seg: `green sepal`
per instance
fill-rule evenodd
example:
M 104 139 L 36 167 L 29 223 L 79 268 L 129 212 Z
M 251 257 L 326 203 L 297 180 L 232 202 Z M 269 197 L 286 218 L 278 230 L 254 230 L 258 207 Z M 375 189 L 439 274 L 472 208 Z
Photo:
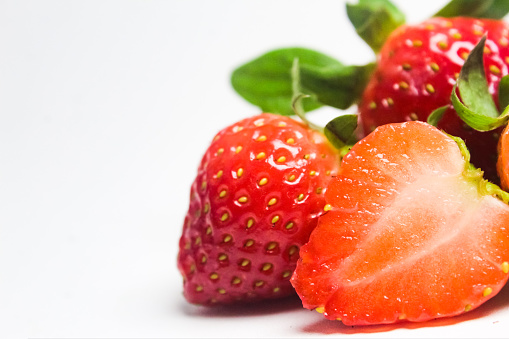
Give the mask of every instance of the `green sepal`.
M 357 4 L 346 4 L 346 12 L 357 33 L 372 49 L 376 54 L 380 50 L 387 38 L 396 28 L 405 23 L 405 16 L 394 4 L 387 0 L 359 0 Z
M 468 57 L 461 71 L 457 82 L 453 88 L 451 96 L 451 101 L 459 117 L 469 126 L 479 131 L 490 131 L 507 124 L 509 117 L 509 108 L 507 108 L 500 116 L 489 90 L 484 70 L 483 58 L 484 48 L 486 37 L 484 36 L 471 52 Z M 459 89 L 461 100 L 458 96 L 457 89 Z
M 291 104 L 293 95 L 292 86 L 291 70 L 294 59 L 298 58 L 301 64 L 305 64 L 314 65 L 322 67 L 337 63 L 334 59 L 317 52 L 308 49 L 300 48 L 284 48 L 271 51 L 241 66 L 234 70 L 231 76 L 231 84 L 236 92 L 249 102 L 259 107 L 264 112 L 276 113 L 284 115 L 294 115 Z M 304 111 L 310 111 L 322 105 L 315 100 L 311 98 L 305 101 L 304 106 Z
M 429 115 L 427 119 L 427 123 L 436 127 L 446 111 L 450 106 L 451 105 L 446 105 L 436 109 Z
M 301 82 L 303 89 L 307 92 L 313 93 L 316 99 L 319 103 L 341 109 L 347 109 L 359 99 L 375 67 L 374 62 L 366 65 L 360 66 L 331 65 L 330 67 L 319 67 L 311 65 L 302 64 L 300 68 Z
M 457 113 L 462 120 L 469 126 L 476 130 L 481 131 L 491 131 L 500 127 L 506 125 L 509 120 L 509 109 L 506 109 L 503 114 L 496 118 L 484 115 L 471 110 L 461 102 L 459 98 L 456 93 L 456 86 L 454 86 L 453 91 L 451 98 L 452 103 Z
M 499 104 L 501 108 L 501 109 L 505 109 L 509 104 L 509 75 L 505 75 L 507 76 L 502 77 L 499 84 L 498 94 L 499 98 Z
M 346 146 L 355 144 L 357 141 L 355 135 L 355 131 L 357 127 L 358 123 L 358 116 L 354 114 L 345 114 L 337 117 L 327 123 L 324 129 L 324 133 L 327 138 L 335 148 L 340 149 Z
M 489 91 L 484 68 L 484 51 L 486 36 L 483 36 L 478 43 L 470 53 L 462 68 L 458 79 L 457 84 L 461 97 L 462 101 L 467 107 L 473 111 L 478 112 L 485 116 L 494 117 L 498 117 L 499 113 L 497 108 Z
M 501 19 L 509 12 L 509 1 L 505 0 L 452 0 L 434 15 L 436 17 L 453 17 L 464 16 L 478 18 Z
M 325 105 L 341 109 L 347 109 L 359 99 L 374 68 L 374 63 L 363 66 L 351 66 L 345 65 L 333 58 L 316 51 L 303 48 L 285 48 L 271 51 L 235 69 L 231 77 L 231 83 L 236 92 L 249 102 L 261 108 L 262 111 L 287 115 L 293 115 L 292 103 L 294 93 L 293 89 L 292 68 L 294 60 L 298 59 L 300 76 L 299 87 L 299 92 L 310 96 L 307 100 L 303 101 L 303 110 L 307 112 Z

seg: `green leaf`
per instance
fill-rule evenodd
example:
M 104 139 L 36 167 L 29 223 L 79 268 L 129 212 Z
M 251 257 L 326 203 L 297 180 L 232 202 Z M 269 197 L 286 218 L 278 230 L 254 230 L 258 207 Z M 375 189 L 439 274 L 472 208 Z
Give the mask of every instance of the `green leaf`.
M 499 113 L 497 108 L 489 91 L 488 85 L 484 69 L 484 48 L 486 39 L 485 35 L 470 53 L 461 70 L 457 83 L 461 98 L 466 107 L 475 112 L 484 116 L 494 117 L 498 117 Z
M 339 62 L 332 58 L 312 50 L 301 48 L 285 48 L 271 51 L 245 64 L 234 70 L 231 77 L 231 82 L 234 89 L 245 99 L 249 102 L 259 107 L 265 112 L 276 113 L 284 115 L 294 115 L 291 104 L 293 92 L 292 87 L 291 70 L 294 59 L 298 58 L 301 64 L 312 65 L 323 67 Z M 310 111 L 322 105 L 315 100 L 311 98 L 303 103 L 305 111 Z
M 341 115 L 328 122 L 324 130 L 324 134 L 328 139 L 337 149 L 341 149 L 345 146 L 353 144 L 356 142 L 354 133 L 357 127 L 358 119 L 357 115 L 353 114 L 344 114 L 346 115 Z
M 445 105 L 436 109 L 429 115 L 427 119 L 427 123 L 436 127 L 443 116 L 445 112 L 449 107 L 449 105 Z
M 307 99 L 302 101 L 303 111 L 308 112 L 323 105 L 327 105 L 342 109 L 350 107 L 360 96 L 374 68 L 373 64 L 362 66 L 348 66 L 330 57 L 316 51 L 302 48 L 286 48 L 272 51 L 261 56 L 236 69 L 232 74 L 231 81 L 233 88 L 245 99 L 255 105 L 260 107 L 262 111 L 287 115 L 293 115 L 292 100 L 295 91 L 292 76 L 292 67 L 294 60 L 298 59 L 299 71 L 299 93 L 310 95 Z
M 509 11 L 509 1 L 505 0 L 452 0 L 433 16 L 438 17 L 450 17 L 465 16 L 479 18 L 502 19 Z
M 359 36 L 377 53 L 383 45 L 387 38 L 396 28 L 405 23 L 405 15 L 393 4 L 387 0 L 359 0 L 357 4 L 346 4 L 346 10 L 349 18 Z
M 501 109 L 505 109 L 509 104 L 509 75 L 505 75 L 507 76 L 502 77 L 500 82 L 499 85 L 498 96 L 499 94 L 499 104 L 501 108 Z
M 341 109 L 345 109 L 349 107 L 359 99 L 375 67 L 374 62 L 363 66 L 346 66 L 337 64 L 326 67 L 320 67 L 304 64 L 300 66 L 301 83 L 304 90 L 314 94 L 317 100 L 322 104 Z

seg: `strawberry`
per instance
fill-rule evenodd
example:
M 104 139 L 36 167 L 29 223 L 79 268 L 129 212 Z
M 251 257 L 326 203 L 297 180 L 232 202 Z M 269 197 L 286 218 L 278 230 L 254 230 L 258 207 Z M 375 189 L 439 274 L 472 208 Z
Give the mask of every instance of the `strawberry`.
M 392 323 L 405 319 L 409 321 L 426 321 L 434 318 L 458 315 L 475 308 L 497 294 L 507 281 L 509 274 L 509 207 L 505 202 L 509 195 L 482 178 L 482 172 L 469 164 L 469 156 L 464 143 L 458 138 L 453 139 L 436 128 L 423 122 L 406 122 L 381 126 L 354 146 L 344 158 L 337 176 L 330 183 L 325 196 L 327 213 L 321 217 L 307 244 L 301 248 L 299 261 L 291 281 L 306 308 L 315 309 L 330 319 L 341 319 L 345 325 Z
M 364 91 L 358 107 L 360 121 L 364 131 L 361 136 L 365 136 L 378 126 L 389 123 L 416 120 L 426 120 L 432 111 L 444 105 L 450 105 L 450 96 L 454 84 L 466 57 L 483 35 L 487 34 L 487 39 L 484 57 L 486 72 L 488 76 L 489 90 L 497 104 L 497 89 L 501 77 L 508 74 L 509 54 L 509 25 L 501 20 L 479 19 L 460 17 L 453 18 L 433 18 L 416 25 L 403 25 L 396 29 L 387 39 L 378 56 L 377 67 Z M 496 181 L 496 154 L 497 142 L 500 129 L 487 133 L 476 132 L 464 124 L 450 107 L 446 112 L 438 127 L 453 135 L 463 138 L 471 152 L 473 164 L 485 171 L 487 178 Z
M 238 122 L 220 131 L 204 154 L 195 180 L 191 188 L 189 209 L 184 224 L 179 246 L 178 267 L 184 279 L 184 295 L 190 303 L 208 305 L 250 301 L 287 296 L 295 293 L 289 281 L 299 256 L 299 249 L 307 240 L 324 208 L 324 194 L 328 183 L 339 167 L 339 152 L 331 146 L 324 135 L 291 118 L 265 113 Z
M 499 140 L 498 148 L 498 152 L 497 171 L 500 178 L 501 186 L 504 189 L 509 191 L 509 126 L 506 126 Z

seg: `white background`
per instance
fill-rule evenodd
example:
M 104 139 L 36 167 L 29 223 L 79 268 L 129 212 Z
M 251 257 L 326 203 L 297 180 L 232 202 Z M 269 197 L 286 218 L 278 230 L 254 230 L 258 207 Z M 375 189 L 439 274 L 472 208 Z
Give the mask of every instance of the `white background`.
M 354 32 L 345 15 L 344 1 L 241 0 L 121 1 L 0 1 L 0 338 L 31 338 L 240 337 L 323 337 L 327 336 L 414 337 L 507 337 L 509 330 L 509 288 L 479 309 L 458 318 L 425 323 L 353 328 L 325 320 L 320 314 L 302 309 L 297 298 L 247 308 L 209 309 L 188 305 L 182 297 L 182 283 L 176 265 L 179 237 L 188 202 L 188 193 L 199 161 L 214 133 L 241 118 L 258 113 L 258 109 L 239 98 L 230 87 L 229 76 L 233 68 L 275 47 L 301 46 L 316 49 L 350 64 L 373 61 L 373 54 Z M 442 6 L 445 1 L 396 1 L 411 23 L 423 20 Z M 310 116 L 317 122 L 325 122 L 339 112 L 323 109 Z

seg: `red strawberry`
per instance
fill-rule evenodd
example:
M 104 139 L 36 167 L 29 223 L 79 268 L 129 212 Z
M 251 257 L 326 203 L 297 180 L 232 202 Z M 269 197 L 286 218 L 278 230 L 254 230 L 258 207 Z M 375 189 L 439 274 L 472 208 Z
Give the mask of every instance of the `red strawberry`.
M 178 258 L 178 267 L 184 278 L 184 294 L 189 302 L 204 305 L 232 303 L 238 301 L 249 301 L 287 296 L 295 292 L 289 281 L 297 262 L 300 246 L 304 244 L 317 223 L 317 219 L 323 212 L 326 186 L 339 167 L 339 153 L 333 148 L 322 134 L 291 118 L 265 113 L 241 121 L 219 132 L 203 156 L 196 178 L 191 189 L 189 210 L 185 219 Z
M 466 57 L 483 35 L 487 34 L 484 62 L 490 90 L 496 103 L 498 86 L 501 77 L 508 74 L 509 54 L 509 25 L 503 21 L 457 17 L 449 19 L 433 18 L 413 26 L 401 26 L 390 35 L 379 54 L 377 68 L 366 88 L 359 104 L 360 119 L 365 135 L 378 126 L 389 123 L 416 120 L 426 120 L 430 113 L 437 108 L 449 104 L 451 91 Z M 496 180 L 496 150 L 499 131 L 484 133 L 475 131 L 465 125 L 450 107 L 446 112 L 438 127 L 453 135 L 463 138 L 471 151 L 473 164 L 483 169 L 489 179 Z
M 299 262 L 291 280 L 305 307 L 321 312 L 329 319 L 340 319 L 347 325 L 391 323 L 401 320 L 420 321 L 457 315 L 475 308 L 498 293 L 507 281 L 509 271 L 509 206 L 491 194 L 507 197 L 497 186 L 482 179 L 482 172 L 469 166 L 467 150 L 462 152 L 454 140 L 434 127 L 423 122 L 407 122 L 382 126 L 355 145 L 343 159 L 339 175 L 330 182 L 326 195 L 328 213 L 321 217 L 307 244 L 302 247 Z
M 498 174 L 500 178 L 502 188 L 509 192 L 509 126 L 506 126 L 499 140 L 498 148 L 499 156 L 498 154 L 497 168 Z

